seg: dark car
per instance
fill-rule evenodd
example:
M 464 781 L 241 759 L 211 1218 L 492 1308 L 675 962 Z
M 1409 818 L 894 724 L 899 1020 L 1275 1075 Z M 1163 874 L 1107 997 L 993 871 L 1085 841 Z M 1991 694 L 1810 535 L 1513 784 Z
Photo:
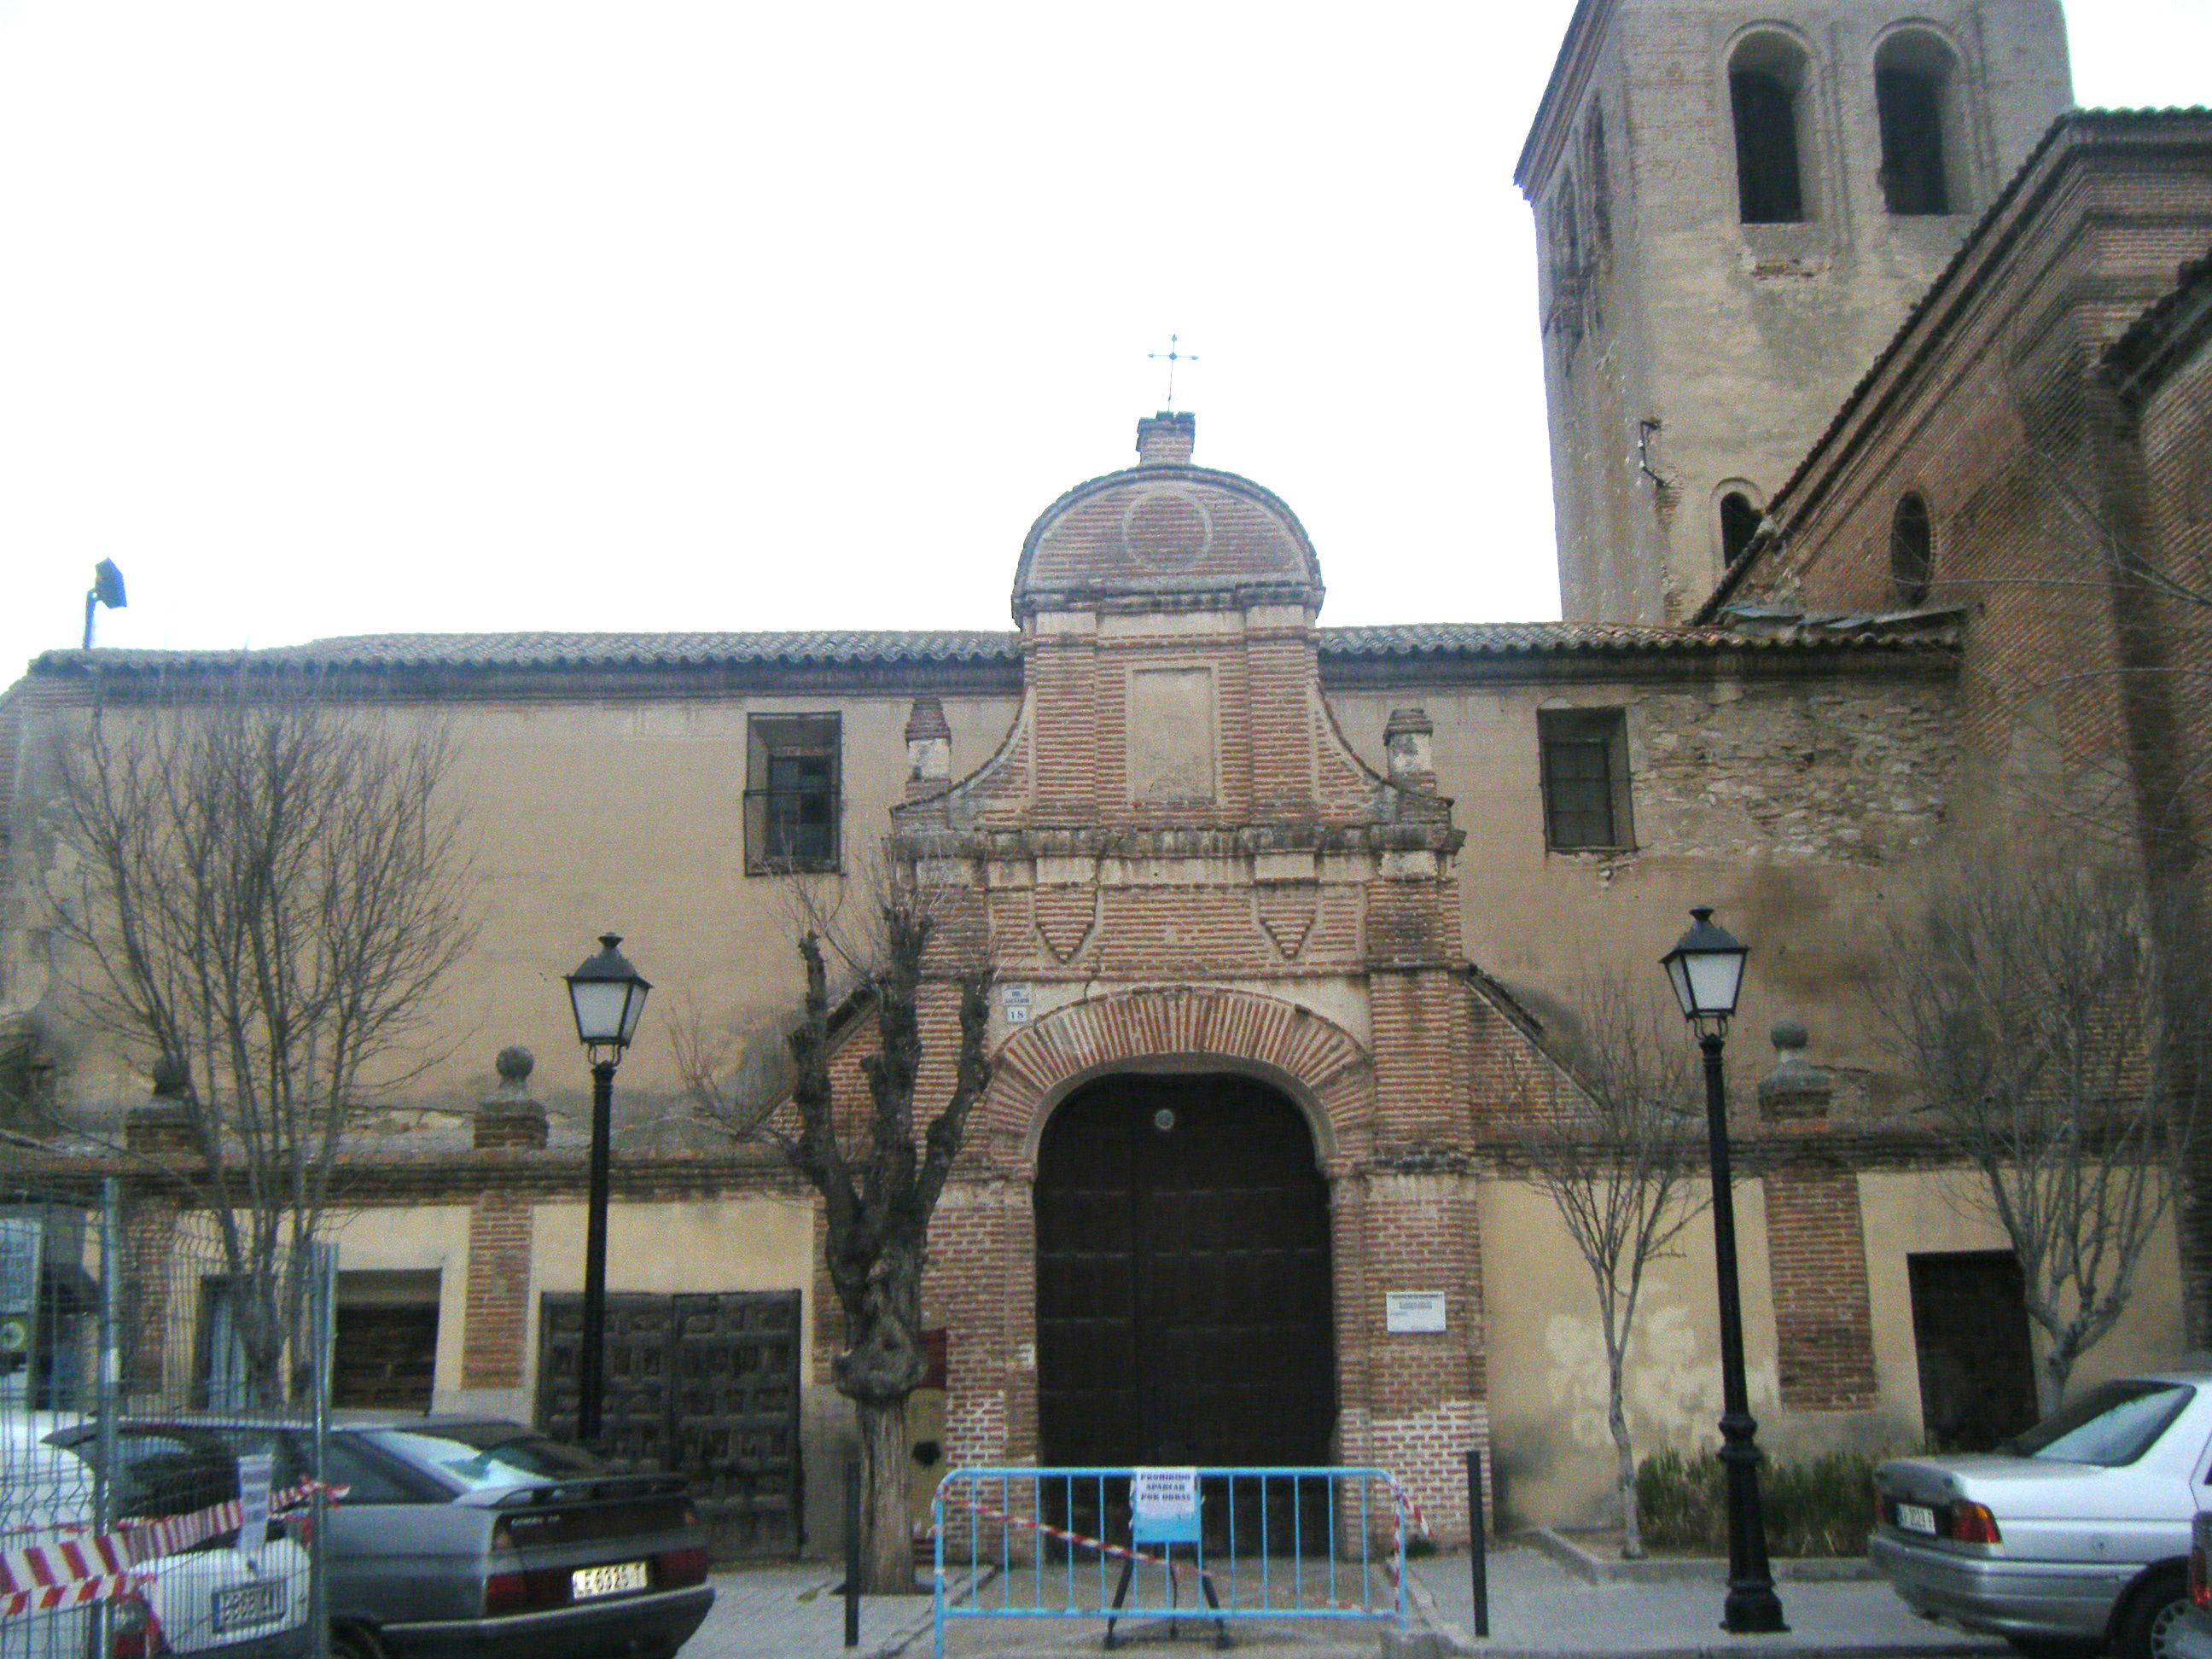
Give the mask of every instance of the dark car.
M 343 1659 L 410 1659 L 410 1656 L 470 1656 L 489 1659 L 667 1659 L 695 1632 L 713 1604 L 706 1540 L 681 1475 L 618 1474 L 592 1455 L 510 1422 L 457 1415 L 383 1415 L 333 1425 L 326 1444 L 325 1479 L 343 1491 L 325 1512 L 333 1651 Z M 276 1435 L 279 1478 L 298 1478 L 313 1466 L 306 1433 L 284 1431 Z

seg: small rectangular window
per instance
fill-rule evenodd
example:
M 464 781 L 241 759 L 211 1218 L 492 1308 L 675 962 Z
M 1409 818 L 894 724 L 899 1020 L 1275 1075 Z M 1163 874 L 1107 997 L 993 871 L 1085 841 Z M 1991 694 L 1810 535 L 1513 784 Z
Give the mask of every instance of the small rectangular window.
M 1619 709 L 1540 710 L 1539 716 L 1540 764 L 1547 846 L 1555 851 L 1625 850 L 1633 846 L 1624 713 Z
M 838 714 L 750 717 L 745 812 L 746 870 L 749 874 L 833 871 L 841 867 L 841 732 Z

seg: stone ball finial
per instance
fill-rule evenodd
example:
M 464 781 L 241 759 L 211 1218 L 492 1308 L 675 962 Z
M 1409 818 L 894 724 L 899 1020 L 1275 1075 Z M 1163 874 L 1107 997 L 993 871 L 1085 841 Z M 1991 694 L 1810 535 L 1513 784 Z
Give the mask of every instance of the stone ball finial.
M 503 1082 L 518 1085 L 526 1082 L 534 1069 L 534 1055 L 527 1047 L 519 1044 L 504 1047 L 496 1055 L 495 1065 L 498 1074 Z
M 1826 1118 L 1832 1097 L 1832 1083 L 1828 1073 L 1810 1064 L 1803 1055 L 1809 1039 L 1806 1026 L 1796 1018 L 1785 1017 L 1774 1022 L 1769 1034 L 1778 1055 L 1777 1066 L 1757 1086 L 1761 1115 L 1769 1121 L 1816 1121 Z
M 184 1062 L 174 1056 L 163 1056 L 152 1066 L 151 1093 L 155 1099 L 176 1099 L 184 1096 L 189 1085 L 189 1073 Z

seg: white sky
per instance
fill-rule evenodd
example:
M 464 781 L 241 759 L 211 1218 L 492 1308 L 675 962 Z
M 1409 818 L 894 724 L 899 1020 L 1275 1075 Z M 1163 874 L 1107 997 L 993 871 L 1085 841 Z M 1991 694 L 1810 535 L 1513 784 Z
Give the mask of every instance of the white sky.
M 1509 174 L 1572 2 L 1071 3 L 560 3 L 558 0 L 0 1 L 0 684 L 37 650 L 76 643 L 92 563 L 116 559 L 132 603 L 100 618 L 102 644 L 221 647 L 372 631 L 1005 627 L 1011 572 L 1026 526 L 1067 485 L 1125 464 L 1171 330 L 1201 357 L 1179 388 L 1199 417 L 1199 460 L 1249 474 L 1285 496 L 1316 539 L 1335 623 L 1557 615 L 1528 218 Z M 2075 0 L 2071 37 L 2081 102 L 2149 105 L 2212 99 L 2212 0 Z

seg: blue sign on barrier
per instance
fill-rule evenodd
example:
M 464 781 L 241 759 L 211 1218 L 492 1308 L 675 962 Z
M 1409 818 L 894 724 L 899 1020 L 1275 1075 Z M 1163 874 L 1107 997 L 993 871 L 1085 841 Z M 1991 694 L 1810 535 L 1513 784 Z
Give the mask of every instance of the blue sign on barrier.
M 942 1659 L 947 1621 L 969 1618 L 1086 1618 L 1107 1620 L 1109 1645 L 1116 1620 L 1196 1617 L 1216 1623 L 1224 1646 L 1230 1620 L 1388 1620 L 1407 1628 L 1404 1555 L 1410 1504 L 1394 1478 L 1381 1468 L 1321 1467 L 958 1468 L 943 1477 L 933 1500 L 935 1652 Z
M 1132 1543 L 1142 1545 L 1200 1544 L 1201 1540 L 1198 1471 L 1195 1468 L 1139 1468 L 1132 1471 L 1130 1486 Z

